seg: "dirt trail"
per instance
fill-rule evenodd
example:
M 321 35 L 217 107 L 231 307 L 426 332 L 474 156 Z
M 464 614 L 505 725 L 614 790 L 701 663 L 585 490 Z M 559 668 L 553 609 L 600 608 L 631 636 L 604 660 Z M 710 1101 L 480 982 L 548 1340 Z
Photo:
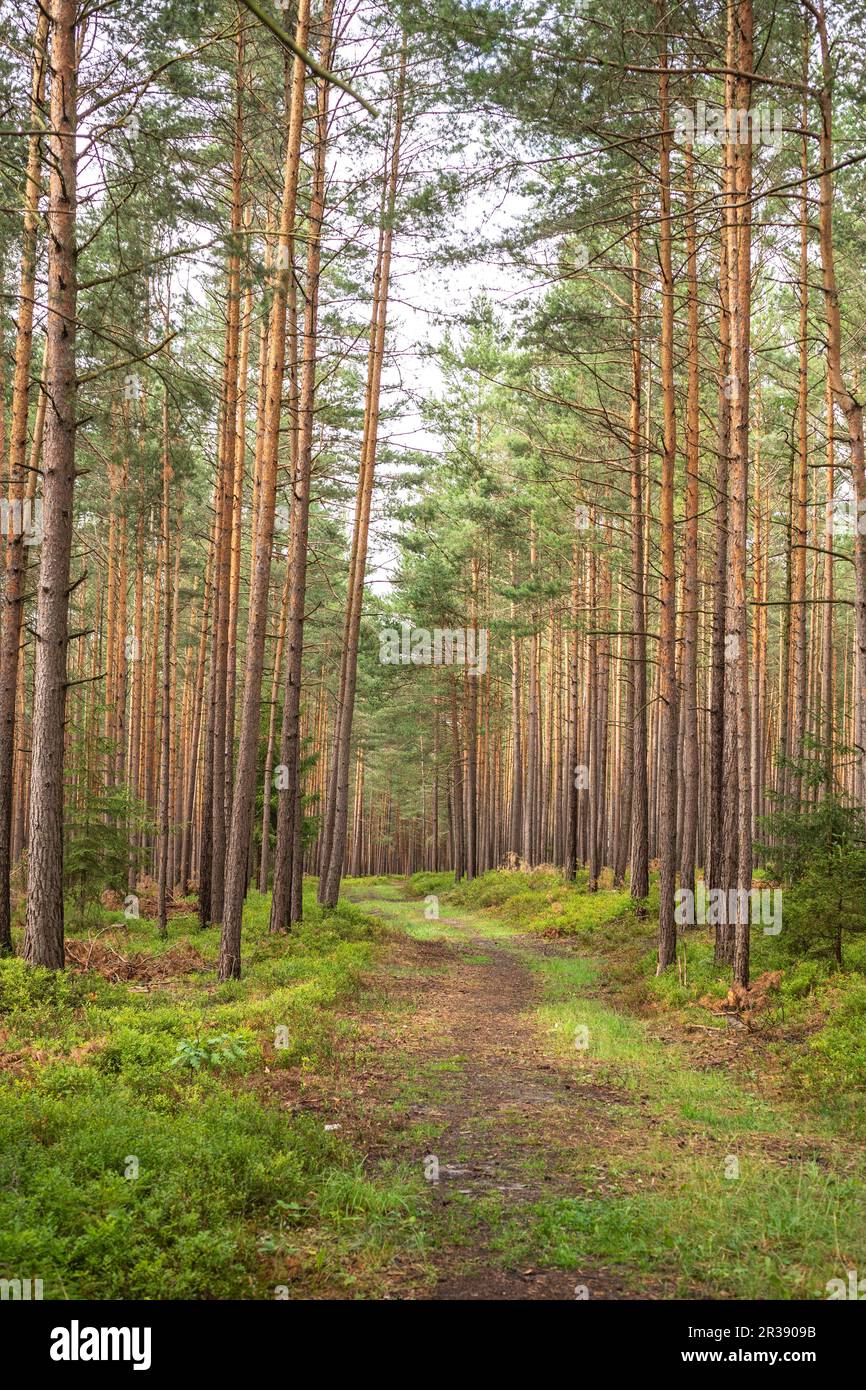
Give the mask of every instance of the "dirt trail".
M 723 1029 L 709 1050 L 667 1015 L 636 1021 L 613 990 L 617 959 L 585 959 L 586 938 L 524 936 L 488 914 L 449 916 L 428 923 L 422 902 L 400 899 L 401 887 L 390 881 L 357 887 L 354 902 L 388 928 L 364 987 L 324 1038 L 320 1065 L 270 1069 L 265 1082 L 284 1108 L 315 1115 L 348 1142 L 365 1193 L 345 1213 L 349 1229 L 370 1202 L 377 1215 L 376 1247 L 347 1247 L 335 1276 L 316 1283 L 316 1296 L 381 1298 L 451 1300 L 698 1299 L 820 1297 L 831 1272 L 856 1266 L 855 1241 L 862 1224 L 862 1154 L 859 1143 L 830 1131 L 817 1112 L 775 1093 L 758 1039 L 738 1031 L 736 1048 Z
M 359 1018 L 350 1097 L 344 1094 L 349 1129 L 374 1159 L 430 1166 L 431 1156 L 438 1162 L 438 1180 L 430 1183 L 435 1285 L 415 1289 L 415 1296 L 437 1299 L 609 1299 L 660 1296 L 662 1285 L 592 1264 L 567 1270 L 509 1267 L 507 1257 L 490 1246 L 504 1219 L 524 1227 L 532 1218 L 532 1204 L 555 1197 L 588 1197 L 604 1188 L 604 1156 L 644 1123 L 641 1098 L 595 1079 L 593 1063 L 577 1054 L 565 1057 L 553 1050 L 533 1016 L 541 992 L 530 958 L 536 952 L 566 953 L 569 948 L 515 935 L 502 944 L 455 917 L 435 925 L 448 931 L 448 939 L 425 940 L 395 932 L 385 964 L 373 984 L 373 1006 Z M 397 907 L 418 914 L 418 904 L 364 903 L 365 908 L 387 918 Z

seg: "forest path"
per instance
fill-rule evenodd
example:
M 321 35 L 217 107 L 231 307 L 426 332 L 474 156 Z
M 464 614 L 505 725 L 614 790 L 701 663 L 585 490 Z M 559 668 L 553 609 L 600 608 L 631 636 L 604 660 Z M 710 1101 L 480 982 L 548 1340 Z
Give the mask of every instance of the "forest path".
M 523 936 L 488 918 L 465 915 L 426 920 L 424 902 L 401 900 L 396 883 L 349 892 L 356 904 L 402 930 L 391 933 L 385 960 L 371 983 L 367 1006 L 356 1022 L 351 1083 L 340 1100 L 347 1127 L 374 1161 L 387 1169 L 399 1163 L 427 1178 L 430 1202 L 426 1225 L 425 1275 L 415 1296 L 437 1299 L 547 1299 L 659 1297 L 670 1293 L 670 1281 L 594 1260 L 557 1259 L 556 1266 L 531 1260 L 546 1213 L 562 1202 L 598 1203 L 623 1191 L 624 1173 L 611 1171 L 610 1155 L 626 1156 L 647 1126 L 647 1098 L 627 1087 L 592 1051 L 566 1020 L 542 1017 L 547 971 L 583 974 L 573 944 Z
M 442 906 L 440 917 L 427 921 L 424 901 L 406 900 L 404 882 L 349 880 L 345 894 L 390 928 L 362 996 L 350 1012 L 330 1075 L 309 1081 L 328 1088 L 317 1102 L 364 1157 L 365 1175 L 385 1187 L 403 1174 L 420 1194 L 414 1243 L 403 1236 L 383 1256 L 370 1291 L 376 1297 L 446 1299 L 825 1298 L 828 1279 L 858 1266 L 866 1224 L 866 1155 L 858 1137 L 843 1131 L 819 1109 L 786 1096 L 768 1065 L 767 1045 L 745 1031 L 721 1027 L 685 1034 L 668 1013 L 637 1017 L 622 1006 L 641 966 L 632 952 L 625 968 L 611 955 L 591 958 L 592 933 L 550 938 L 520 933 L 493 915 Z

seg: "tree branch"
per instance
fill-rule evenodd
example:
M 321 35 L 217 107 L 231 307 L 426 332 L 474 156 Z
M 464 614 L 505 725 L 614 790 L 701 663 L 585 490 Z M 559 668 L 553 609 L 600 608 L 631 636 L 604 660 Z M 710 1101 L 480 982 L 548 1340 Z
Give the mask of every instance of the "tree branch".
M 275 20 L 270 17 L 257 0 L 239 0 L 278 40 L 296 56 L 301 59 L 313 74 L 339 88 L 354 98 L 374 117 L 378 116 L 378 111 L 363 97 L 348 84 L 320 65 L 312 55 L 296 43 L 290 36 Z

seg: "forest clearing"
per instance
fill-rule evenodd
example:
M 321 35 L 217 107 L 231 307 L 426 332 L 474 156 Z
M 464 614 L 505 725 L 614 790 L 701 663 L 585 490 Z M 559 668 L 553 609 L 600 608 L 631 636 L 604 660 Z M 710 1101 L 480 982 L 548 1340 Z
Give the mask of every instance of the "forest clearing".
M 773 1333 L 743 1304 L 836 1302 L 866 1298 L 866 474 L 862 396 L 866 366 L 866 6 L 859 0 L 478 0 L 219 0 L 0 0 L 0 279 L 0 527 L 0 1302 L 498 1301 L 713 1304 L 712 1331 L 679 1321 L 672 1345 L 743 1334 L 730 1360 L 756 1359 Z M 800 1361 L 818 1326 L 811 1309 L 783 1322 L 773 1354 Z M 51 1361 L 83 1360 L 79 1321 L 52 1345 Z

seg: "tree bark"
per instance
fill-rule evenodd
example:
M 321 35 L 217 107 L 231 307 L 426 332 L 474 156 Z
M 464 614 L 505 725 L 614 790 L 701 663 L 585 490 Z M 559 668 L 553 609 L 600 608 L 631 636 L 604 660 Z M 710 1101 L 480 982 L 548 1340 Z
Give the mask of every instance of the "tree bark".
M 76 213 L 77 50 L 75 0 L 51 0 L 51 83 L 50 138 L 51 167 L 48 214 L 48 366 L 46 389 L 50 404 L 45 425 L 43 491 L 43 536 L 40 560 L 36 622 L 35 685 L 32 731 L 28 896 L 24 954 L 29 963 L 59 970 L 64 964 L 63 842 L 64 789 L 64 729 L 66 701 L 69 587 L 73 522 L 77 385 L 76 378 Z
M 700 757 L 698 739 L 698 698 L 697 675 L 699 599 L 698 564 L 698 529 L 700 444 L 699 431 L 700 410 L 697 243 L 694 204 L 694 159 L 690 143 L 685 150 L 687 270 L 688 304 L 688 372 L 685 432 L 686 456 L 685 536 L 682 627 L 683 647 L 682 661 L 683 787 L 682 842 L 680 857 L 680 886 L 684 889 L 695 892 Z
M 660 141 L 660 198 L 659 255 L 662 283 L 661 334 L 661 373 L 663 404 L 663 437 L 660 497 L 661 557 L 659 665 L 660 669 L 659 827 L 658 840 L 660 897 L 659 917 L 658 973 L 670 966 L 676 957 L 676 933 L 675 914 L 677 793 L 676 776 L 677 738 L 676 587 L 674 520 L 674 476 L 676 456 L 676 430 L 673 346 L 674 324 L 674 289 L 672 263 L 672 246 L 669 90 L 666 0 L 661 0 L 664 31 L 660 60 L 659 96 L 661 130 Z
M 821 173 L 820 177 L 819 230 L 827 336 L 827 365 L 833 399 L 844 416 L 848 430 L 857 515 L 854 543 L 855 597 L 855 640 L 853 733 L 857 750 L 854 792 L 861 806 L 866 798 L 866 527 L 862 524 L 866 511 L 866 464 L 864 460 L 863 406 L 846 384 L 842 371 L 842 338 L 839 296 L 836 280 L 833 235 L 833 189 L 831 171 L 833 163 L 832 104 L 833 70 L 823 2 L 819 0 L 815 6 L 804 0 L 817 25 L 822 63 L 822 85 L 819 92 Z
M 317 93 L 317 124 L 308 231 L 302 367 L 298 406 L 298 447 L 293 483 L 286 665 L 280 759 L 285 769 L 285 786 L 278 798 L 276 852 L 270 930 L 282 930 L 302 917 L 303 875 L 302 848 L 303 811 L 301 741 L 301 695 L 307 572 L 309 513 L 315 415 L 319 291 L 322 231 L 325 207 L 325 164 L 327 147 L 329 88 L 321 83 Z M 328 68 L 332 55 L 332 6 L 327 2 L 322 20 L 321 52 L 323 65 Z
M 27 480 L 27 455 L 37 242 L 41 172 L 40 136 L 35 133 L 41 125 L 48 27 L 48 10 L 38 9 L 31 73 L 30 114 L 31 134 L 29 138 L 23 202 L 23 221 L 10 429 L 8 497 L 14 511 L 16 502 L 20 510 Z M 12 528 L 6 539 L 5 578 L 0 625 L 0 955 L 12 951 L 10 900 L 11 836 L 13 800 L 13 775 L 16 723 L 16 700 L 26 567 L 26 553 L 23 526 Z
M 750 366 L 752 133 L 748 113 L 751 104 L 753 52 L 753 20 L 751 0 L 737 0 L 733 13 L 737 34 L 737 71 L 734 114 L 738 121 L 737 142 L 734 147 L 734 200 L 728 228 L 732 292 L 731 350 L 735 393 L 732 400 L 732 438 L 730 488 L 730 608 L 734 703 L 736 714 L 736 866 L 737 906 L 734 942 L 734 983 L 746 989 L 749 979 L 749 892 L 752 880 L 751 796 L 751 750 L 747 592 L 748 483 L 749 475 L 749 398 Z
M 634 189 L 631 240 L 632 283 L 631 320 L 632 331 L 631 356 L 632 378 L 629 429 L 631 462 L 630 484 L 632 618 L 633 631 L 630 644 L 633 721 L 631 747 L 632 763 L 630 893 L 635 900 L 643 901 L 649 894 L 647 725 L 646 628 L 647 617 L 644 572 L 644 516 L 643 512 L 641 346 L 642 291 L 640 257 L 641 252 L 639 190 L 637 184 Z
M 392 137 L 390 168 L 386 177 L 387 190 L 382 228 L 381 248 L 371 325 L 371 350 L 368 361 L 367 405 L 355 517 L 353 552 L 344 633 L 342 673 L 335 722 L 334 758 L 330 780 L 318 897 L 322 906 L 335 907 L 343 870 L 347 834 L 350 751 L 357 672 L 357 658 L 378 433 L 379 406 L 387 315 L 394 218 L 399 177 L 407 59 L 405 40 L 401 54 Z
M 274 525 L 279 434 L 285 366 L 286 312 L 290 267 L 289 246 L 294 235 L 302 127 L 305 78 L 303 59 L 295 58 L 280 224 L 279 247 L 284 250 L 284 260 L 278 260 L 269 334 L 268 383 L 255 554 L 247 631 L 244 687 L 235 790 L 226 867 L 224 917 L 219 960 L 219 979 L 238 978 L 241 970 L 241 929 L 255 793 L 260 726 L 261 694 Z M 295 37 L 299 47 L 305 47 L 309 28 L 309 0 L 301 0 Z

